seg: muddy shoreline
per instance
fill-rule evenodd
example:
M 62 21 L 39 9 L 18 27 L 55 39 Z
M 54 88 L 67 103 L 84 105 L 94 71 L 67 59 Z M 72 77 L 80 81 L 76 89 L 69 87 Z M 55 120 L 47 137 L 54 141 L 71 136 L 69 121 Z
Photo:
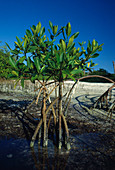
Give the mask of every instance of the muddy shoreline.
M 74 99 L 71 103 L 69 108 L 67 117 L 66 117 L 70 133 L 70 137 L 71 149 L 67 165 L 65 169 L 69 166 L 68 165 L 74 169 L 81 169 L 114 169 L 115 157 L 115 122 L 114 118 L 110 121 L 111 120 L 106 120 L 106 116 L 105 111 L 96 110 L 93 115 L 89 115 Z M 0 140 L 4 139 L 22 139 L 31 140 L 32 135 L 37 125 L 38 120 L 40 115 L 39 109 L 34 105 L 29 109 L 29 113 L 27 116 L 24 112 L 25 108 L 34 100 L 34 96 L 18 94 L 8 93 L 0 93 Z M 32 116 L 34 116 L 34 119 L 32 123 Z M 71 166 L 70 166 L 69 162 L 73 162 Z

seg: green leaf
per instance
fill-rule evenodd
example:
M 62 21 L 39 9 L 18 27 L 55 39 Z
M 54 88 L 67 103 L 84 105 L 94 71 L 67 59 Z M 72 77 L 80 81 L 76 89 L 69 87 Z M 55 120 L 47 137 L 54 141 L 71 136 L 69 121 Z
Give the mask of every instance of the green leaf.
M 83 72 L 80 67 L 79 69 L 75 69 L 71 71 L 71 74 L 75 75 L 73 74 L 78 74 Z
M 76 81 L 74 77 L 70 74 L 70 70 L 64 70 L 62 71 L 64 75 L 65 73 L 68 77 L 69 78 L 70 78 L 74 81 Z
M 90 48 L 88 46 L 87 49 L 88 54 L 92 53 L 91 52 Z
M 41 27 L 41 22 L 39 22 L 36 27 L 36 29 L 37 35 L 40 31 Z
M 30 68 L 33 69 L 34 69 L 34 65 L 32 61 L 31 60 L 31 64 Z
M 56 34 L 58 29 L 58 24 L 57 26 L 53 26 L 53 34 L 55 35 Z
M 99 56 L 99 55 L 100 54 L 96 53 L 92 56 L 91 57 L 91 58 L 95 58 Z
M 63 78 L 64 80 L 66 78 L 66 74 L 62 72 Z
M 36 32 L 36 26 L 34 25 L 31 27 L 30 27 L 32 31 L 33 34 L 37 33 Z
M 24 49 L 26 47 L 27 43 L 27 38 L 25 38 L 24 43 Z
M 42 37 L 45 32 L 45 27 L 43 27 L 40 32 L 40 37 Z
M 79 33 L 80 32 L 77 32 L 73 34 L 74 38 L 74 39 L 78 37 Z
M 72 75 L 68 74 L 68 77 L 72 79 L 72 80 L 76 82 L 76 80 Z
M 49 21 L 50 28 L 52 29 L 52 33 L 53 31 L 53 25 L 51 21 Z
M 5 42 L 5 43 L 10 50 L 12 50 L 9 45 Z
M 21 40 L 16 36 L 17 41 L 20 46 L 21 46 Z
M 34 75 L 36 76 L 32 76 L 31 79 L 32 83 L 35 83 L 35 79 L 36 81 L 38 79 L 38 75 Z
M 93 39 L 92 44 L 93 47 L 95 47 L 96 43 L 95 39 Z
M 29 37 L 32 37 L 32 35 L 31 31 L 27 29 L 26 31 L 26 35 Z
M 21 81 L 21 85 L 24 89 L 24 78 L 22 78 Z
M 40 62 L 39 57 L 35 57 L 37 58 L 34 58 L 34 62 L 37 70 L 39 73 L 40 69 Z
M 32 33 L 35 34 L 35 30 L 31 27 Z
M 27 65 L 30 69 L 31 65 L 31 61 L 29 56 L 27 59 Z
M 33 52 L 39 48 L 36 46 L 30 46 L 28 50 L 29 52 Z
M 50 58 L 50 54 L 47 54 L 45 57 L 44 61 L 46 61 Z
M 70 47 L 72 44 L 74 40 L 74 35 L 70 37 L 67 47 Z
M 99 42 L 95 41 L 95 46 L 98 47 L 98 43 Z
M 12 73 L 12 74 L 17 76 L 18 78 L 18 72 L 17 72 L 13 70 Z
M 100 46 L 99 44 L 99 48 L 103 46 L 104 44 L 103 42 Z
M 91 52 L 91 46 L 92 48 L 90 41 L 88 39 L 88 45 L 87 46 Z
M 48 29 L 48 30 L 51 36 L 51 34 L 50 29 Z
M 63 52 L 60 56 L 60 62 L 64 61 L 63 60 Z
M 65 53 L 66 48 L 66 44 L 64 40 L 62 38 L 61 42 L 62 48 Z
M 69 22 L 66 27 L 66 35 L 69 36 L 70 36 L 71 32 L 71 26 L 70 22 Z
M 70 74 L 70 70 L 68 69 L 64 69 L 66 70 L 62 70 L 63 73 L 67 75 Z
M 19 46 L 18 42 L 15 41 L 14 43 L 20 48 L 20 44 Z
M 72 45 L 67 49 L 67 53 L 71 52 L 75 45 L 75 41 L 73 44 L 72 42 Z
M 94 66 L 98 65 L 99 64 L 94 64 Z
M 60 32 L 58 31 L 57 35 L 54 37 L 56 37 L 61 34 L 61 30 Z
M 102 51 L 103 50 L 101 46 L 98 50 L 98 51 Z
M 36 30 L 36 26 L 34 25 L 31 27 L 35 30 Z
M 56 53 L 56 58 L 58 65 L 60 62 L 60 57 L 58 53 Z
M 69 65 L 73 65 L 74 64 L 74 60 L 70 60 L 68 64 Z
M 25 65 L 24 63 L 20 63 L 18 66 L 19 69 L 22 70 L 24 70 L 22 69 L 26 66 Z
M 19 63 L 23 63 L 23 62 L 26 58 L 26 56 L 22 56 L 19 60 Z
M 10 55 L 9 58 L 9 62 L 12 67 L 16 68 L 16 64 L 14 60 Z
M 10 78 L 14 77 L 14 75 L 10 73 L 9 75 L 8 73 L 8 78 Z
M 62 29 L 62 32 L 64 40 L 66 40 L 64 32 L 64 29 Z
M 45 65 L 41 68 L 40 72 L 42 73 L 44 70 L 46 66 Z
M 78 42 L 79 45 L 82 46 L 82 43 Z

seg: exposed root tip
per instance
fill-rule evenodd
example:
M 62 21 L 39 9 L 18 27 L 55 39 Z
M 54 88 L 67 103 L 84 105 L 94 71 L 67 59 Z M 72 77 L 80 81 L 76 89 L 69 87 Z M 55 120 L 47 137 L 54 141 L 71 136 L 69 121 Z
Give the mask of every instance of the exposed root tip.
M 30 143 L 30 147 L 34 147 L 34 141 L 31 141 Z

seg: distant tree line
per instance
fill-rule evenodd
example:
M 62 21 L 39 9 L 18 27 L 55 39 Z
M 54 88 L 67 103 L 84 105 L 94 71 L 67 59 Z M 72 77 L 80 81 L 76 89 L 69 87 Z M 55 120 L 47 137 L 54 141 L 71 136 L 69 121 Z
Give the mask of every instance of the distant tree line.
M 106 77 L 113 80 L 114 82 L 115 80 L 115 74 L 112 74 L 105 70 L 106 69 L 100 68 L 99 70 L 93 71 L 89 73 L 86 73 L 86 75 L 98 75 Z M 82 81 L 91 82 L 99 82 L 108 83 L 108 80 L 103 79 L 97 77 L 93 78 L 89 78 Z
M 6 46 L 2 46 L 4 47 L 0 47 L 0 78 L 4 79 L 8 79 L 9 77 L 9 75 L 12 71 L 11 65 L 9 63 L 9 57 L 10 55 L 8 51 Z

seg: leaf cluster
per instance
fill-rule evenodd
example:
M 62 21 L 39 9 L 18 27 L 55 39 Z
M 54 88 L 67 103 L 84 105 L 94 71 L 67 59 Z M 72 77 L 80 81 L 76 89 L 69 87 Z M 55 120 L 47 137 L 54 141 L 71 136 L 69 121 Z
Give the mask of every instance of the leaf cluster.
M 3 78 L 8 79 L 8 77 L 10 73 L 12 70 L 12 68 L 8 61 L 9 59 L 9 54 L 6 49 L 6 46 L 4 51 L 4 48 L 1 48 L 0 51 L 0 78 Z
M 71 34 L 71 26 L 70 22 L 65 26 L 64 26 L 59 29 L 58 30 L 58 25 L 53 25 L 51 21 L 49 21 L 49 23 L 50 29 L 48 29 L 50 36 L 46 38 L 45 31 L 45 27 L 42 27 L 40 21 L 36 26 L 34 25 L 29 29 L 26 30 L 26 34 L 24 36 L 21 40 L 17 36 L 16 39 L 17 41 L 14 42 L 15 46 L 16 47 L 12 50 L 6 42 L 6 44 L 10 50 L 10 53 L 9 62 L 13 69 L 13 70 L 10 76 L 18 79 L 17 81 L 21 80 L 22 86 L 24 86 L 24 79 L 29 79 L 33 82 L 38 79 L 54 79 L 58 81 L 63 81 L 68 78 L 75 80 L 76 73 L 77 74 L 79 74 L 83 72 L 83 70 L 89 70 L 95 65 L 92 60 L 91 58 L 95 58 L 98 57 L 99 53 L 98 52 L 102 50 L 102 45 L 104 44 L 98 45 L 97 41 L 93 40 L 92 43 L 89 40 L 86 51 L 83 46 L 85 42 L 79 43 L 79 47 L 75 47 L 75 40 L 78 36 L 80 32 L 77 32 L 73 34 Z M 56 40 L 60 40 L 58 44 L 54 44 Z M 61 39 L 57 39 L 59 35 L 61 35 Z

